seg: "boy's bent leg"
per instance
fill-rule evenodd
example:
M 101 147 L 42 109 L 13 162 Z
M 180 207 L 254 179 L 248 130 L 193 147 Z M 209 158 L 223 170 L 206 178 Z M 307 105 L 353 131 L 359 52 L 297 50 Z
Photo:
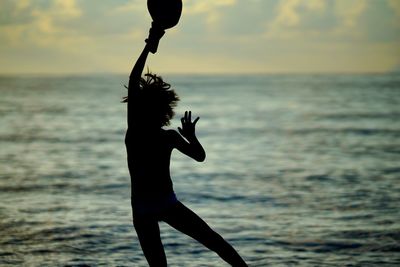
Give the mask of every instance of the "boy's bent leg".
M 181 203 L 179 201 L 175 207 L 171 208 L 162 218 L 166 223 L 185 234 L 195 239 L 209 249 L 217 253 L 221 258 L 232 266 L 248 266 L 231 245 L 226 241 L 217 233 L 210 228 L 205 221 L 204 221 L 196 214 Z
M 167 262 L 166 257 L 160 235 L 160 231 L 157 219 L 149 218 L 135 218 L 133 224 L 140 242 L 141 247 L 150 267 L 167 267 Z

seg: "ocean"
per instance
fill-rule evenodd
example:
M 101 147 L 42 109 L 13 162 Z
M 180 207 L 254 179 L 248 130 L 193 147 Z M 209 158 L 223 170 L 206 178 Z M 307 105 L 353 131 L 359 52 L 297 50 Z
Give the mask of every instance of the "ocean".
M 177 198 L 197 213 L 236 248 L 250 266 L 400 266 L 400 73 L 355 75 L 312 74 L 240 75 L 165 75 L 164 79 L 176 89 L 181 99 L 170 128 L 178 128 L 183 111 L 188 110 L 201 118 L 197 124 L 197 136 L 207 152 L 206 162 L 198 163 L 174 150 L 172 158 L 171 173 Z M 80 76 L 0 76 L 0 266 L 147 266 L 132 224 L 130 201 L 130 180 L 127 167 L 124 140 L 126 125 L 126 105 L 119 102 L 126 93 L 127 76 L 109 74 Z M 217 256 L 193 240 L 160 222 L 163 241 L 170 266 L 227 266 Z

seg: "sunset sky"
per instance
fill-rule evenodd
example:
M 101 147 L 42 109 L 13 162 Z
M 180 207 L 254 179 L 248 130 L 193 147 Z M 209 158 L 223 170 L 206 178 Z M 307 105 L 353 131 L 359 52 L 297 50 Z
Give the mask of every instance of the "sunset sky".
M 180 23 L 174 28 L 167 31 L 159 46 L 159 53 L 149 58 L 148 65 L 153 71 L 167 73 L 318 73 L 325 72 L 347 73 L 400 71 L 400 0 L 183 0 L 184 8 Z M 39 73 L 57 74 L 70 73 L 127 73 L 143 47 L 151 21 L 145 0 L 0 0 L 0 74 Z

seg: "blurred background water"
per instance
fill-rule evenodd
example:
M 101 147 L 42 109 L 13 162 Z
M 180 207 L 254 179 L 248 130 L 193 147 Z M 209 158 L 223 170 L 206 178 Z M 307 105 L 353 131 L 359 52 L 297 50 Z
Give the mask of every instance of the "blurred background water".
M 174 151 L 172 159 L 172 176 L 178 198 L 202 217 L 234 246 L 251 266 L 394 266 L 400 263 L 400 120 L 400 74 L 395 74 L 360 75 L 166 76 L 166 80 L 172 83 L 182 99 L 171 127 L 177 128 L 182 113 L 189 109 L 202 118 L 198 124 L 198 136 L 207 151 L 206 163 L 197 163 Z M 126 77 L 115 75 L 54 77 L 0 77 L 0 266 L 147 266 L 131 223 L 130 186 L 124 143 L 125 119 L 125 104 L 118 103 L 127 92 L 122 85 L 127 82 Z M 217 256 L 186 236 L 161 223 L 162 236 L 170 266 L 226 266 Z

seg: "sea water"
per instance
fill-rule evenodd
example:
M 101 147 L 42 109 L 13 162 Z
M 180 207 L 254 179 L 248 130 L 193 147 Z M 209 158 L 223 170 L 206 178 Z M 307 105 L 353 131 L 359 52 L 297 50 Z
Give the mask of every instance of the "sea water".
M 397 266 L 400 262 L 400 74 L 341 75 L 192 75 L 165 75 L 165 80 L 171 83 L 181 97 L 171 128 L 177 128 L 184 110 L 192 110 L 194 116 L 200 116 L 196 131 L 207 153 L 206 162 L 198 163 L 176 152 L 172 155 L 171 172 L 177 197 L 197 213 L 236 248 L 250 266 Z M 0 76 L 0 266 L 147 266 L 132 224 L 130 201 L 130 180 L 127 167 L 124 140 L 126 125 L 126 105 L 119 102 L 126 92 L 123 86 L 128 80 L 122 75 L 92 75 L 88 76 Z M 217 256 L 193 240 L 160 222 L 162 238 L 170 266 L 226 266 Z

